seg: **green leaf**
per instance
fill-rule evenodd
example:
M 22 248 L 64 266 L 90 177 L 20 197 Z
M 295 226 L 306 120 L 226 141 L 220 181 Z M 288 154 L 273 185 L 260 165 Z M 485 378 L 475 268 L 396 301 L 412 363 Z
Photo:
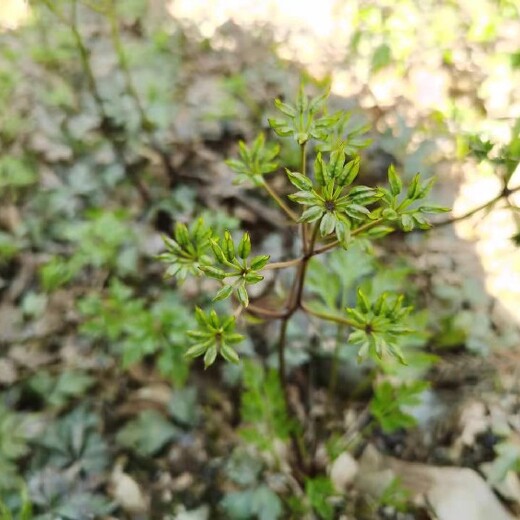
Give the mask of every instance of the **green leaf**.
M 435 214 L 449 212 L 450 210 L 451 209 L 438 205 L 434 205 L 430 204 L 432 205 L 424 205 L 419 208 L 419 211 L 423 213 L 430 213 Z
M 211 345 L 207 350 L 204 356 L 204 365 L 205 369 L 206 369 L 214 363 L 216 359 L 217 355 L 217 346 L 215 345 Z
M 318 153 L 314 163 L 314 170 L 315 178 L 317 183 L 323 186 L 328 179 L 328 175 L 327 170 L 322 158 L 321 153 Z
M 189 235 L 187 227 L 184 223 L 178 222 L 177 221 L 175 228 L 175 237 L 177 241 L 180 245 L 184 247 L 188 245 L 189 243 Z
M 393 228 L 389 226 L 376 226 L 366 231 L 365 233 L 372 238 L 375 239 L 381 238 L 385 236 L 394 231 L 394 228 Z
M 388 169 L 388 177 L 391 191 L 392 195 L 396 196 L 400 194 L 402 190 L 402 181 L 396 172 L 393 164 L 391 164 Z
M 221 348 L 220 352 L 223 358 L 227 361 L 236 364 L 240 363 L 239 362 L 239 357 L 235 350 L 226 344 L 224 342 L 221 346 Z
M 217 260 L 222 263 L 226 263 L 227 259 L 222 249 L 218 243 L 215 239 L 211 239 L 210 241 L 211 247 Z
M 412 217 L 408 214 L 405 214 L 401 215 L 401 225 L 404 231 L 408 232 L 412 230 L 413 230 L 414 224 Z
M 367 298 L 363 292 L 359 288 L 358 290 L 358 305 L 362 312 L 366 313 L 369 312 L 370 308 L 371 307 Z
M 239 301 L 243 307 L 247 307 L 249 304 L 249 299 L 247 291 L 244 285 L 240 285 L 237 289 L 236 291 L 237 293 L 237 297 Z
M 48 371 L 41 371 L 37 373 L 29 379 L 28 384 L 32 391 L 38 393 L 50 405 L 54 407 L 60 407 L 66 404 L 73 398 L 80 396 L 86 392 L 95 382 L 93 378 L 87 374 L 81 371 L 75 371 L 67 370 L 56 376 L 51 375 Z
M 185 356 L 188 358 L 194 358 L 203 355 L 211 344 L 211 340 L 207 342 L 203 343 L 198 343 L 193 345 L 186 351 Z
M 140 455 L 148 457 L 155 455 L 168 443 L 181 435 L 181 431 L 171 423 L 159 412 L 155 410 L 145 410 L 135 419 L 126 424 L 117 434 L 116 440 L 120 445 L 133 450 Z
M 344 164 L 345 160 L 345 156 L 344 152 L 340 149 L 333 151 L 330 156 L 329 166 L 329 170 L 331 175 L 331 178 L 338 179 L 343 169 Z
M 334 488 L 330 479 L 323 476 L 317 476 L 319 477 L 307 478 L 305 482 L 305 492 L 308 498 L 312 508 L 319 516 L 322 520 L 333 520 L 334 516 L 334 508 L 329 499 L 334 495 Z
M 245 232 L 239 244 L 238 249 L 238 254 L 240 258 L 245 259 L 248 257 L 251 251 L 251 242 L 250 238 L 249 233 Z
M 286 115 L 292 118 L 294 118 L 297 114 L 297 112 L 295 108 L 285 103 L 278 99 L 275 99 L 275 104 L 276 108 Z
M 255 490 L 251 499 L 251 506 L 253 513 L 257 515 L 258 520 L 276 520 L 280 518 L 283 512 L 282 503 L 279 497 L 270 489 L 266 485 L 261 485 Z
M 264 278 L 263 276 L 253 272 L 250 272 L 245 275 L 245 280 L 247 284 L 255 284 L 263 280 Z
M 233 491 L 226 493 L 220 504 L 220 505 L 224 510 L 227 516 L 225 517 L 231 520 L 249 520 L 253 515 L 252 507 L 253 491 L 251 488 L 244 491 Z
M 337 221 L 334 215 L 330 212 L 326 212 L 323 217 L 320 223 L 320 230 L 321 236 L 326 236 L 330 234 L 334 229 Z
M 227 299 L 231 294 L 234 288 L 230 285 L 224 285 L 217 293 L 213 299 L 213 301 L 219 301 Z
M 227 259 L 227 260 L 231 262 L 235 257 L 235 250 L 233 240 L 231 235 L 229 231 L 225 231 L 224 235 L 223 248 L 224 253 Z
M 356 178 L 359 173 L 360 165 L 360 159 L 361 158 L 357 157 L 344 165 L 342 170 L 337 180 L 340 186 L 347 186 L 351 184 Z
M 300 191 L 293 194 L 289 195 L 289 199 L 300 204 L 305 205 L 312 205 L 316 204 L 317 200 L 318 200 L 314 193 L 307 191 Z
M 202 328 L 206 328 L 209 324 L 208 318 L 204 312 L 200 307 L 196 306 L 195 309 L 195 317 L 197 322 Z
M 211 266 L 206 265 L 202 265 L 198 267 L 203 273 L 210 277 L 218 280 L 222 280 L 226 278 L 227 276 L 226 272 L 225 272 L 221 269 Z
M 413 406 L 420 403 L 420 396 L 429 386 L 428 382 L 424 381 L 415 381 L 397 386 L 393 386 L 389 381 L 384 381 L 375 387 L 374 396 L 370 404 L 370 411 L 386 433 L 390 433 L 399 429 L 413 427 L 416 423 L 415 418 L 403 410 L 403 406 Z
M 300 222 L 313 222 L 317 220 L 324 214 L 325 210 L 322 208 L 318 206 L 311 206 L 303 212 L 299 219 Z
M 298 172 L 292 172 L 286 169 L 286 173 L 291 183 L 300 190 L 305 191 L 312 189 L 312 182 L 309 178 L 302 174 Z
M 255 271 L 261 270 L 268 262 L 271 256 L 267 255 L 260 255 L 255 257 L 254 257 L 252 261 L 251 260 L 250 268 Z
M 269 118 L 268 120 L 269 124 L 276 134 L 282 137 L 290 136 L 293 132 L 292 126 L 285 121 L 279 119 Z
M 340 243 L 342 247 L 347 248 L 350 242 L 351 238 L 351 230 L 350 223 L 341 221 L 337 221 L 335 228 L 337 238 Z
M 320 109 L 324 104 L 330 94 L 330 86 L 324 93 L 315 97 L 310 100 L 309 105 L 309 110 L 312 114 L 313 113 Z
M 420 192 L 420 175 L 416 174 L 413 179 L 408 189 L 407 193 L 407 197 L 411 200 L 415 200 L 418 196 Z
M 283 392 L 281 388 L 278 374 L 274 369 L 266 373 L 264 369 L 260 364 L 245 360 L 242 381 L 244 389 L 241 395 L 241 415 L 245 426 L 241 431 L 242 436 L 262 450 L 271 451 L 275 449 L 274 440 L 279 439 L 285 440 L 289 438 L 289 434 L 295 427 L 287 413 Z

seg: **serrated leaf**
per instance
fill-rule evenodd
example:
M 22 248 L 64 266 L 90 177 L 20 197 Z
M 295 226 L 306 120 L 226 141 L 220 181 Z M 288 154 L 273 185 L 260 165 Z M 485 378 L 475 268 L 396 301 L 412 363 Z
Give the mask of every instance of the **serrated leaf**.
M 231 294 L 234 288 L 230 285 L 224 285 L 217 293 L 213 299 L 213 301 L 221 301 L 227 299 Z
M 402 181 L 396 172 L 393 164 L 391 164 L 388 169 L 388 177 L 391 191 L 392 195 L 396 196 L 400 194 L 402 190 Z
M 198 343 L 194 345 L 193 345 L 186 351 L 185 356 L 186 357 L 191 359 L 194 358 L 198 357 L 204 354 L 211 343 L 213 341 L 209 341 L 206 343 Z
M 450 209 L 439 205 L 435 205 L 431 204 L 433 205 L 424 205 L 422 206 L 417 210 L 423 213 L 430 213 L 435 214 L 448 212 L 451 210 Z
M 291 135 L 294 131 L 292 126 L 285 121 L 272 118 L 268 119 L 269 124 L 275 133 L 281 137 L 285 137 Z
M 365 313 L 369 312 L 371 306 L 366 296 L 361 290 L 362 289 L 358 289 L 358 305 L 361 311 L 361 312 Z
M 232 237 L 229 231 L 225 231 L 222 249 L 228 261 L 232 261 L 235 257 L 235 249 Z
M 207 350 L 204 356 L 204 365 L 205 369 L 206 369 L 214 363 L 216 359 L 217 355 L 217 346 L 215 345 L 211 345 Z
M 220 353 L 225 360 L 232 363 L 237 364 L 238 364 L 240 360 L 238 355 L 235 350 L 228 345 L 224 343 L 221 346 Z
M 347 186 L 351 184 L 356 178 L 359 173 L 360 165 L 360 158 L 356 156 L 356 158 L 346 163 L 343 167 L 341 172 L 338 176 L 338 184 L 342 186 Z
M 248 257 L 251 251 L 251 242 L 250 237 L 248 232 L 244 233 L 240 242 L 238 246 L 238 254 L 240 258 L 245 259 Z
M 239 301 L 243 307 L 247 307 L 249 304 L 249 299 L 248 295 L 247 290 L 244 285 L 241 285 L 236 289 L 237 297 Z
M 334 229 L 336 223 L 336 219 L 334 215 L 330 212 L 326 212 L 323 217 L 320 223 L 320 232 L 321 236 L 326 236 L 330 234 Z
M 290 170 L 286 170 L 286 173 L 290 182 L 297 188 L 300 190 L 305 191 L 312 189 L 312 182 L 309 178 L 298 172 L 291 172 Z
M 263 276 L 253 272 L 252 272 L 245 274 L 245 280 L 247 284 L 255 284 L 263 280 L 264 278 Z
M 222 263 L 226 263 L 227 260 L 222 249 L 218 243 L 215 239 L 211 239 L 210 242 L 211 248 L 214 254 L 218 261 Z
M 268 262 L 271 256 L 267 255 L 260 255 L 253 258 L 250 265 L 250 269 L 256 271 L 261 270 Z
M 417 198 L 420 191 L 420 175 L 416 174 L 413 179 L 408 189 L 407 194 L 407 198 L 411 200 L 415 200 Z
M 288 104 L 284 103 L 280 100 L 279 99 L 275 99 L 274 105 L 275 103 L 276 108 L 286 115 L 292 118 L 296 116 L 298 114 L 297 113 L 296 109 Z
M 314 170 L 315 178 L 317 183 L 323 186 L 327 180 L 328 174 L 326 167 L 322 158 L 321 153 L 318 153 L 314 163 Z
M 305 210 L 302 214 L 299 219 L 300 222 L 307 222 L 311 223 L 317 220 L 324 214 L 325 210 L 318 206 L 311 206 Z
M 222 270 L 212 266 L 202 265 L 198 267 L 204 274 L 210 277 L 218 280 L 222 280 L 226 278 L 227 274 Z

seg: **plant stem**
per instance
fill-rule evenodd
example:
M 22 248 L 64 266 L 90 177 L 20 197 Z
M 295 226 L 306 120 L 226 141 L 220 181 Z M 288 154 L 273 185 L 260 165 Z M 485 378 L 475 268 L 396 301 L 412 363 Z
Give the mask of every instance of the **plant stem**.
M 278 311 L 277 310 L 267 309 L 256 306 L 253 304 L 249 304 L 245 310 L 249 312 L 254 315 L 260 315 L 258 316 L 274 319 L 284 319 L 287 313 L 286 310 L 282 310 Z
M 321 219 L 316 222 L 312 234 L 308 247 L 308 252 L 302 259 L 298 273 L 297 282 L 297 288 L 295 297 L 293 305 L 294 311 L 301 307 L 304 285 L 309 261 L 313 255 L 313 251 L 319 228 L 321 221 Z
M 288 323 L 291 315 L 289 314 L 283 318 L 280 325 L 280 329 L 278 343 L 277 345 L 279 377 L 281 387 L 288 416 L 297 422 L 298 419 L 291 405 L 288 390 L 285 358 L 286 336 Z M 304 447 L 300 441 L 300 437 L 293 427 L 291 429 L 290 436 L 298 467 L 300 472 L 305 474 L 307 465 Z
M 267 192 L 275 201 L 279 206 L 286 214 L 289 218 L 295 222 L 299 221 L 298 220 L 298 215 L 289 208 L 268 183 L 264 180 L 263 187 Z
M 286 374 L 285 353 L 286 336 L 288 323 L 288 318 L 284 318 L 281 323 L 280 327 L 279 338 L 277 346 L 278 359 L 279 371 L 280 383 L 282 387 L 284 393 L 284 397 L 288 411 L 290 410 L 289 403 L 289 399 L 287 389 L 287 378 Z
M 355 322 L 347 318 L 342 317 L 329 314 L 313 310 L 304 303 L 302 301 L 301 307 L 305 312 L 316 317 L 327 321 L 331 321 L 342 325 L 351 326 L 351 327 L 356 326 Z
M 306 163 L 306 142 L 300 145 L 300 164 L 301 172 L 305 177 L 307 168 Z M 307 245 L 307 228 L 306 223 L 303 222 L 301 225 L 302 245 L 302 249 L 304 254 L 308 252 Z
M 503 198 L 506 198 L 510 195 L 520 190 L 520 186 L 510 189 L 506 187 L 496 196 L 492 199 L 485 203 L 481 205 L 476 207 L 464 214 L 454 217 L 432 224 L 433 228 L 441 227 L 455 223 L 466 219 L 481 211 L 486 209 L 491 208 Z
M 302 260 L 301 256 L 298 258 L 292 259 L 290 260 L 277 262 L 273 262 L 268 264 L 264 267 L 264 270 L 273 270 L 282 269 L 300 264 Z
M 330 380 L 328 388 L 328 400 L 329 408 L 332 409 L 333 399 L 336 392 L 340 360 L 339 356 L 341 343 L 345 326 L 344 324 L 338 324 L 337 326 L 336 341 L 332 361 Z M 347 306 L 347 294 L 346 290 L 342 290 L 340 308 L 343 309 Z
M 305 177 L 306 175 L 306 169 L 307 171 L 306 162 L 306 142 L 304 142 L 304 143 L 300 145 L 300 156 L 301 172 Z

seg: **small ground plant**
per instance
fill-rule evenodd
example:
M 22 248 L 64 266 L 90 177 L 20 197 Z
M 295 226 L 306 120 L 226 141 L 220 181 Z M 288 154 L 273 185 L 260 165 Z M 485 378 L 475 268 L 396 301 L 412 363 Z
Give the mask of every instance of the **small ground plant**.
M 249 232 L 237 237 L 228 232 L 218 235 L 200 219 L 190 224 L 177 223 L 172 237 L 164 237 L 166 249 L 160 258 L 168 264 L 167 275 L 182 281 L 189 276 L 214 278 L 220 285 L 213 297 L 214 307 L 207 309 L 195 308 L 196 329 L 187 332 L 191 343 L 185 355 L 189 358 L 202 357 L 205 369 L 214 364 L 219 357 L 230 363 L 240 363 L 237 347 L 245 337 L 237 331 L 237 318 L 246 315 L 279 322 L 276 370 L 287 420 L 282 422 L 283 438 L 290 432 L 295 467 L 300 479 L 305 479 L 312 465 L 312 458 L 305 444 L 305 426 L 299 424 L 288 394 L 288 370 L 286 360 L 288 323 L 299 312 L 347 327 L 350 332 L 345 348 L 356 349 L 359 361 L 370 358 L 378 364 L 389 357 L 406 364 L 400 345 L 401 338 L 410 332 L 405 319 L 411 310 L 402 296 L 385 292 L 372 300 L 359 288 L 355 307 L 337 309 L 335 305 L 326 312 L 310 298 L 306 286 L 309 261 L 336 249 L 343 249 L 346 256 L 356 242 L 367 249 L 373 241 L 399 230 L 406 232 L 430 227 L 425 215 L 446 210 L 424 201 L 432 186 L 433 179 L 423 181 L 417 173 L 406 188 L 393 165 L 388 168 L 388 184 L 384 186 L 366 186 L 359 183 L 360 159 L 358 152 L 368 141 L 346 130 L 349 114 L 341 111 L 330 113 L 326 106 L 328 93 L 309 99 L 302 86 L 293 105 L 275 100 L 280 116 L 268 120 L 276 136 L 291 138 L 297 143 L 300 153 L 299 171 L 285 170 L 286 178 L 294 189 L 287 199 L 275 191 L 267 177 L 280 169 L 280 145 L 266 141 L 264 134 L 260 134 L 251 145 L 239 142 L 239 156 L 226 162 L 236 176 L 235 183 L 246 183 L 267 193 L 279 207 L 299 237 L 299 255 L 292 259 L 272 261 L 268 254 L 254 254 Z M 285 302 L 277 308 L 259 305 L 250 295 L 251 286 L 261 283 L 268 270 L 292 269 L 296 272 L 286 290 Z M 259 408 L 262 404 L 260 379 L 255 385 L 245 380 L 244 410 L 250 419 L 253 391 Z M 230 299 L 234 308 L 231 313 L 223 314 L 220 302 Z M 271 397 L 271 414 L 279 410 L 281 404 Z M 279 415 L 270 421 L 276 431 Z M 274 383 L 269 376 L 266 380 L 272 390 Z M 252 374 L 250 365 L 243 375 Z

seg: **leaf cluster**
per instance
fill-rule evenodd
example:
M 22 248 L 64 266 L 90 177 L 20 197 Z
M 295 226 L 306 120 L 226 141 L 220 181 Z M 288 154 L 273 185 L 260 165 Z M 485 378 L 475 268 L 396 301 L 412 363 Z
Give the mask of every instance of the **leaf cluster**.
M 243 387 L 241 405 L 241 415 L 244 426 L 241 431 L 242 437 L 250 443 L 255 445 L 262 451 L 273 451 L 275 439 L 286 440 L 296 427 L 293 420 L 289 417 L 284 398 L 283 392 L 278 375 L 274 370 L 265 371 L 262 367 L 252 361 L 248 361 L 243 363 L 243 373 L 242 377 Z
M 258 188 L 264 184 L 264 176 L 277 170 L 279 166 L 277 159 L 281 147 L 278 144 L 266 143 L 264 134 L 260 133 L 250 147 L 243 141 L 239 141 L 239 159 L 228 159 L 226 163 L 236 175 L 234 183 L 239 184 L 246 182 L 251 183 Z
M 429 386 L 428 382 L 419 380 L 401 384 L 397 386 L 392 385 L 389 381 L 386 380 L 375 386 L 374 395 L 370 404 L 370 411 L 385 433 L 391 433 L 397 430 L 415 426 L 416 422 L 415 418 L 405 411 L 403 407 L 416 405 L 420 403 L 420 396 Z
M 295 103 L 285 103 L 278 99 L 275 100 L 275 106 L 283 115 L 283 117 L 269 119 L 269 124 L 276 134 L 282 137 L 291 136 L 299 145 L 303 145 L 311 139 L 321 140 L 325 140 L 329 129 L 333 128 L 336 123 L 340 120 L 341 113 L 337 113 L 329 115 L 322 112 L 329 94 L 328 91 L 311 99 L 306 95 L 302 84 L 299 90 Z
M 243 340 L 245 337 L 235 332 L 235 316 L 219 317 L 214 309 L 208 314 L 198 307 L 195 309 L 195 317 L 198 325 L 197 329 L 187 331 L 187 334 L 194 344 L 190 346 L 185 355 L 189 358 L 204 356 L 204 365 L 206 369 L 215 362 L 217 355 L 221 355 L 225 360 L 234 363 L 238 363 L 239 358 L 233 346 Z
M 111 349 L 120 355 L 123 367 L 126 368 L 138 362 L 147 356 L 156 355 L 159 369 L 163 375 L 169 378 L 176 384 L 182 384 L 187 377 L 188 365 L 184 354 L 185 344 L 185 332 L 192 324 L 191 317 L 176 294 L 169 292 L 163 293 L 161 298 L 150 303 L 146 298 L 137 297 L 129 286 L 114 278 L 111 282 L 105 295 L 94 293 L 87 295 L 78 302 L 78 308 L 83 318 L 80 331 L 91 338 L 107 343 Z
M 359 172 L 359 156 L 347 162 L 344 151 L 335 151 L 330 154 L 330 161 L 326 163 L 319 152 L 314 165 L 314 173 L 315 183 L 307 176 L 298 172 L 286 172 L 289 180 L 299 191 L 293 194 L 288 198 L 306 207 L 298 220 L 305 223 L 319 222 L 319 230 L 322 237 L 335 233 L 339 242 L 345 249 L 349 246 L 353 222 L 363 222 L 370 214 L 370 210 L 366 207 L 377 200 L 376 192 L 371 188 L 364 186 L 357 186 L 349 188 L 356 178 Z
M 446 208 L 438 205 L 420 203 L 429 193 L 435 181 L 434 177 L 421 183 L 420 174 L 415 174 L 405 193 L 402 180 L 397 173 L 393 165 L 391 165 L 388 170 L 389 188 L 379 187 L 378 192 L 381 202 L 381 207 L 376 215 L 391 224 L 397 224 L 403 231 L 408 232 L 416 228 L 421 229 L 429 229 L 431 226 L 423 215 L 428 214 L 442 213 L 450 210 Z
M 397 358 L 401 363 L 406 364 L 398 342 L 400 337 L 411 331 L 403 325 L 403 319 L 411 312 L 411 307 L 403 306 L 403 296 L 397 296 L 384 293 L 372 304 L 362 291 L 358 289 L 358 295 L 356 307 L 347 309 L 346 312 L 350 319 L 355 330 L 349 335 L 349 341 L 353 344 L 359 346 L 358 359 L 363 359 L 368 356 L 378 359 L 382 359 L 384 354 L 388 353 Z

